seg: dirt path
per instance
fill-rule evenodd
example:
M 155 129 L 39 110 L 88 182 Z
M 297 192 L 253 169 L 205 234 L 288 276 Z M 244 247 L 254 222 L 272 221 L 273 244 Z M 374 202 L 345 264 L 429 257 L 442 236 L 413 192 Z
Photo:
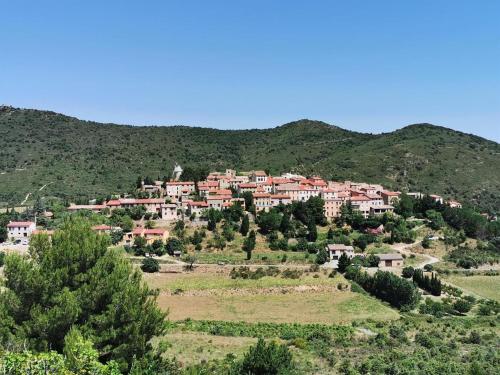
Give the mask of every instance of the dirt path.
M 420 241 L 414 241 L 416 242 L 410 244 L 400 243 L 395 244 L 391 245 L 392 248 L 397 251 L 408 256 L 411 255 L 415 255 L 415 256 L 419 255 L 423 256 L 427 259 L 416 266 L 413 268 L 421 269 L 425 267 L 426 265 L 433 264 L 437 263 L 441 261 L 440 259 L 433 256 L 427 254 L 423 254 L 415 253 L 409 250 L 412 247 L 422 242 Z

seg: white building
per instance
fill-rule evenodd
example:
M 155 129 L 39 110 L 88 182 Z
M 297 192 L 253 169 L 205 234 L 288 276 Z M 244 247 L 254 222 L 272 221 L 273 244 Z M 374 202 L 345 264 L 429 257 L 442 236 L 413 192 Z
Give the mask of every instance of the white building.
M 349 259 L 354 257 L 354 248 L 351 246 L 349 246 L 341 244 L 327 244 L 326 249 L 329 254 L 330 261 L 330 265 L 334 268 L 338 268 L 338 261 L 341 255 L 345 253 Z
M 29 238 L 36 229 L 36 223 L 28 221 L 26 222 L 10 222 L 7 226 L 8 234 L 8 238 L 21 239 L 25 238 Z
M 172 221 L 174 221 L 178 220 L 177 204 L 162 204 L 161 207 L 161 216 L 163 220 Z

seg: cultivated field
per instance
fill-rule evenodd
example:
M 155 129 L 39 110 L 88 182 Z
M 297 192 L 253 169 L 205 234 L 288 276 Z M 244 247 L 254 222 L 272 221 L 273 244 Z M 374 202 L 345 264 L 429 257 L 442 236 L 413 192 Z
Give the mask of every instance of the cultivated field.
M 214 320 L 283 323 L 287 322 L 332 324 L 347 323 L 357 320 L 370 319 L 384 321 L 399 318 L 399 313 L 375 299 L 366 295 L 350 291 L 348 282 L 340 275 L 330 278 L 322 272 L 304 273 L 298 280 L 280 277 L 264 277 L 258 280 L 242 279 L 231 279 L 227 273 L 206 272 L 200 273 L 188 273 L 146 275 L 146 279 L 151 286 L 161 291 L 158 301 L 161 308 L 169 311 L 169 318 L 174 321 L 189 318 L 196 320 Z M 340 283 L 342 290 L 337 287 Z
M 445 280 L 465 290 L 473 293 L 479 296 L 495 300 L 500 302 L 500 276 L 494 276 L 476 275 L 472 276 L 458 275 L 455 274 L 448 276 Z

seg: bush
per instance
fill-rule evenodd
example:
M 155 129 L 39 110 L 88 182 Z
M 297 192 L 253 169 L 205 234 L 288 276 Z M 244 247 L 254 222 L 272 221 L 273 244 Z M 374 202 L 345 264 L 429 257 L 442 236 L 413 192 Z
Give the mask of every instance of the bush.
M 402 277 L 406 278 L 408 279 L 413 277 L 415 271 L 413 267 L 409 266 L 408 267 L 404 267 L 402 270 Z
M 241 363 L 236 364 L 236 372 L 240 374 L 251 374 L 260 375 L 258 374 L 274 375 L 288 373 L 292 368 L 292 354 L 286 345 L 280 345 L 273 342 L 266 344 L 263 339 L 259 339 L 256 345 L 251 347 L 244 357 Z
M 5 260 L 5 256 L 6 256 L 5 252 L 0 251 L 0 266 L 1 268 L 4 264 Z
M 463 314 L 468 312 L 470 311 L 472 307 L 472 303 L 463 299 L 459 299 L 454 302 L 453 307 L 456 311 Z
M 287 269 L 282 272 L 282 276 L 283 278 L 296 279 L 300 278 L 302 274 L 302 271 L 296 269 L 296 270 Z
M 158 272 L 160 269 L 160 265 L 158 261 L 157 260 L 150 257 L 147 257 L 143 259 L 141 266 L 142 271 L 144 272 L 151 273 Z

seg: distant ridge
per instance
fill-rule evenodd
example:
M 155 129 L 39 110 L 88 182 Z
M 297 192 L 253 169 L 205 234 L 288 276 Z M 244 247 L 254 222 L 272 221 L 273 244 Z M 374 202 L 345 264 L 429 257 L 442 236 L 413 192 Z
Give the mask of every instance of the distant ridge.
M 405 189 L 439 193 L 477 206 L 483 210 L 500 212 L 500 144 L 480 137 L 429 124 L 413 124 L 392 132 L 373 135 L 346 130 L 324 122 L 302 119 L 269 129 L 223 130 L 183 126 L 134 126 L 107 124 L 86 121 L 49 111 L 16 108 L 0 105 L 0 138 L 3 146 L 0 150 L 0 206 L 19 204 L 29 192 L 35 198 L 40 187 L 52 181 L 43 191 L 44 196 L 54 196 L 73 200 L 126 191 L 132 186 L 139 175 L 149 175 L 155 178 L 169 175 L 175 161 L 185 165 L 204 164 L 213 169 L 234 168 L 241 170 L 269 169 L 274 173 L 293 171 L 305 174 L 319 174 L 328 179 L 379 182 L 393 189 Z

